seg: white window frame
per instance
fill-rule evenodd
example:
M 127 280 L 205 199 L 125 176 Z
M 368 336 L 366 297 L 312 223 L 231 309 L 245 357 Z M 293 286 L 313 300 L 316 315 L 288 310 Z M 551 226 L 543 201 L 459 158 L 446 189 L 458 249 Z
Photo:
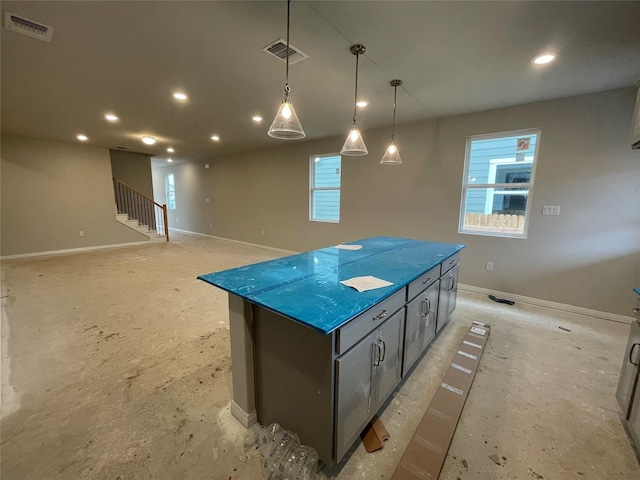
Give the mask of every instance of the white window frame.
M 488 134 L 468 136 L 466 142 L 464 169 L 462 181 L 462 191 L 460 208 L 458 233 L 465 234 L 510 238 L 527 239 L 528 231 L 531 220 L 531 212 L 536 170 L 538 161 L 538 155 L 541 138 L 541 129 L 537 128 Z M 510 193 L 513 191 L 500 191 L 509 188 L 514 188 L 514 183 L 503 183 L 469 184 L 469 177 L 471 145 L 474 140 L 487 140 L 508 137 L 523 137 L 536 134 L 536 143 L 533 155 L 527 155 L 524 161 L 516 161 L 515 157 L 502 159 L 494 159 L 490 160 L 488 181 L 495 181 L 497 166 L 505 164 L 532 164 L 530 182 L 516 184 L 523 189 L 528 189 L 528 193 L 522 193 L 528 196 L 525 212 L 525 222 L 522 234 L 504 231 L 465 230 L 464 225 L 467 191 L 471 189 L 487 189 L 487 198 L 485 204 L 485 213 L 488 208 L 492 208 L 494 195 Z
M 167 208 L 171 210 L 175 210 L 177 205 L 176 197 L 175 180 L 175 176 L 173 172 L 165 174 L 165 193 L 167 205 Z M 173 186 L 172 184 L 173 190 L 172 189 L 173 196 L 173 207 L 171 207 L 170 196 L 169 186 L 170 186 L 169 180 L 169 176 L 173 176 Z
M 318 219 L 314 218 L 313 201 L 313 196 L 315 191 L 325 191 L 336 190 L 340 191 L 342 186 L 342 155 L 339 153 L 330 153 L 328 154 L 321 154 L 311 155 L 309 158 L 309 220 L 314 222 L 329 223 L 340 223 L 341 211 L 342 204 L 341 193 L 340 194 L 340 209 L 338 217 L 338 220 L 332 220 Z M 326 158 L 329 157 L 341 157 L 340 168 L 340 187 L 326 187 L 314 188 L 315 182 L 315 167 L 316 159 Z

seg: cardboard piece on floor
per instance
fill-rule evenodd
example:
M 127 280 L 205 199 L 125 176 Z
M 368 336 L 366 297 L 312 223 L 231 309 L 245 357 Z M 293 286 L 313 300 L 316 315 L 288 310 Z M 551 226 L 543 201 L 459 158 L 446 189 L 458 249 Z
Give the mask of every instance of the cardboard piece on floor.
M 362 440 L 365 446 L 366 450 L 370 453 L 380 449 L 384 446 L 384 442 L 390 438 L 390 435 L 380 419 L 376 414 L 362 433 Z
M 442 468 L 463 408 L 479 365 L 480 359 L 486 345 L 490 332 L 490 326 L 474 321 L 460 346 L 454 358 L 415 433 L 390 480 L 437 480 Z

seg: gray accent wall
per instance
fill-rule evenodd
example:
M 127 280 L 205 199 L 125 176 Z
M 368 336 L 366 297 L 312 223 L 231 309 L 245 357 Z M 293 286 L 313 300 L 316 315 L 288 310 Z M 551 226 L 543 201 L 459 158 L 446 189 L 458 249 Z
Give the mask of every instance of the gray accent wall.
M 148 197 L 153 199 L 153 188 L 151 168 L 151 162 L 149 155 L 141 153 L 123 151 L 111 149 L 109 151 L 111 163 L 112 176 L 123 182 Z
M 404 162 L 403 166 L 383 166 L 378 164 L 390 135 L 390 129 L 362 132 L 370 154 L 363 157 L 343 157 L 341 219 L 339 224 L 309 221 L 309 157 L 313 154 L 337 153 L 345 141 L 343 137 L 305 142 L 280 142 L 276 147 L 208 160 L 212 167 L 205 170 L 203 162 L 153 169 L 156 178 L 169 169 L 176 174 L 177 207 L 169 226 L 201 233 L 285 249 L 303 251 L 377 235 L 384 235 L 465 244 L 459 281 L 464 284 L 628 316 L 632 302 L 632 288 L 640 286 L 640 151 L 628 147 L 635 91 L 629 88 L 398 126 L 395 138 Z M 458 233 L 466 138 L 470 136 L 532 128 L 542 129 L 528 239 L 499 238 Z M 561 205 L 561 216 L 541 216 L 542 205 Z M 494 262 L 494 271 L 485 270 L 486 261 Z M 398 104 L 398 119 L 402 122 L 402 106 Z M 350 124 L 345 118 L 345 136 Z
M 2 135 L 1 140 L 1 255 L 5 256 L 111 245 L 148 240 L 144 236 L 116 221 L 109 149 L 89 146 Z M 80 230 L 84 232 L 84 237 L 79 235 Z

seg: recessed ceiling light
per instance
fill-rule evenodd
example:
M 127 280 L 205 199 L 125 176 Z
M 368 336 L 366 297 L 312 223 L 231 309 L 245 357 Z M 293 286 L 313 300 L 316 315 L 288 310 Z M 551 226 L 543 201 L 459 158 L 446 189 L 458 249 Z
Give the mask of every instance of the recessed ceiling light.
M 261 116 L 257 115 L 252 117 L 252 120 L 256 122 L 260 122 L 264 119 Z
M 142 142 L 148 145 L 152 145 L 156 143 L 156 139 L 153 137 L 147 136 L 143 136 L 142 138 Z
M 172 153 L 176 152 L 175 151 L 172 147 L 168 147 L 170 148 L 167 148 L 167 152 Z
M 105 119 L 111 122 L 115 122 L 119 120 L 119 119 L 115 114 L 109 113 L 107 114 L 105 114 Z
M 359 107 L 362 108 L 367 106 L 368 104 L 368 102 L 366 101 L 359 101 L 355 104 Z
M 175 99 L 183 101 L 188 99 L 188 97 L 185 93 L 181 92 L 175 92 L 172 94 Z
M 78 134 L 77 137 L 78 140 L 83 141 L 87 141 L 88 139 L 88 137 L 86 135 L 82 134 Z
M 320 158 L 319 157 L 315 157 L 314 160 L 315 162 L 319 162 L 320 160 Z
M 212 140 L 217 142 L 218 140 L 219 142 L 220 138 L 218 135 L 213 135 L 211 138 Z
M 535 58 L 534 57 L 533 63 L 540 65 L 547 64 L 555 60 L 556 59 L 556 55 L 551 53 L 546 53 L 544 54 L 539 56 Z
M 167 162 L 172 163 L 173 161 L 170 157 L 169 159 L 168 157 Z

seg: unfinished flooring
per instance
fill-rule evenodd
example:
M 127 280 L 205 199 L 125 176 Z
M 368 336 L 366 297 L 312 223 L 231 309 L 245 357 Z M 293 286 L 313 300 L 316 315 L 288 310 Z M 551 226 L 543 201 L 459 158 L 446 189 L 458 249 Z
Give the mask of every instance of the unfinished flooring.
M 46 479 L 262 479 L 256 440 L 261 428 L 244 429 L 230 414 L 231 376 L 226 293 L 195 279 L 197 275 L 283 256 L 280 252 L 203 237 L 175 233 L 171 243 L 8 261 L 2 263 L 2 372 L 1 479 L 5 480 Z M 430 401 L 459 344 L 473 320 L 492 324 L 492 332 L 440 478 L 446 480 L 535 479 L 640 479 L 640 467 L 621 423 L 614 391 L 630 326 L 526 305 L 504 306 L 481 296 L 460 292 L 455 316 L 380 415 L 391 436 L 383 449 L 369 455 L 359 442 L 340 465 L 319 473 L 319 479 L 389 478 Z M 499 465 L 488 457 L 498 455 Z

